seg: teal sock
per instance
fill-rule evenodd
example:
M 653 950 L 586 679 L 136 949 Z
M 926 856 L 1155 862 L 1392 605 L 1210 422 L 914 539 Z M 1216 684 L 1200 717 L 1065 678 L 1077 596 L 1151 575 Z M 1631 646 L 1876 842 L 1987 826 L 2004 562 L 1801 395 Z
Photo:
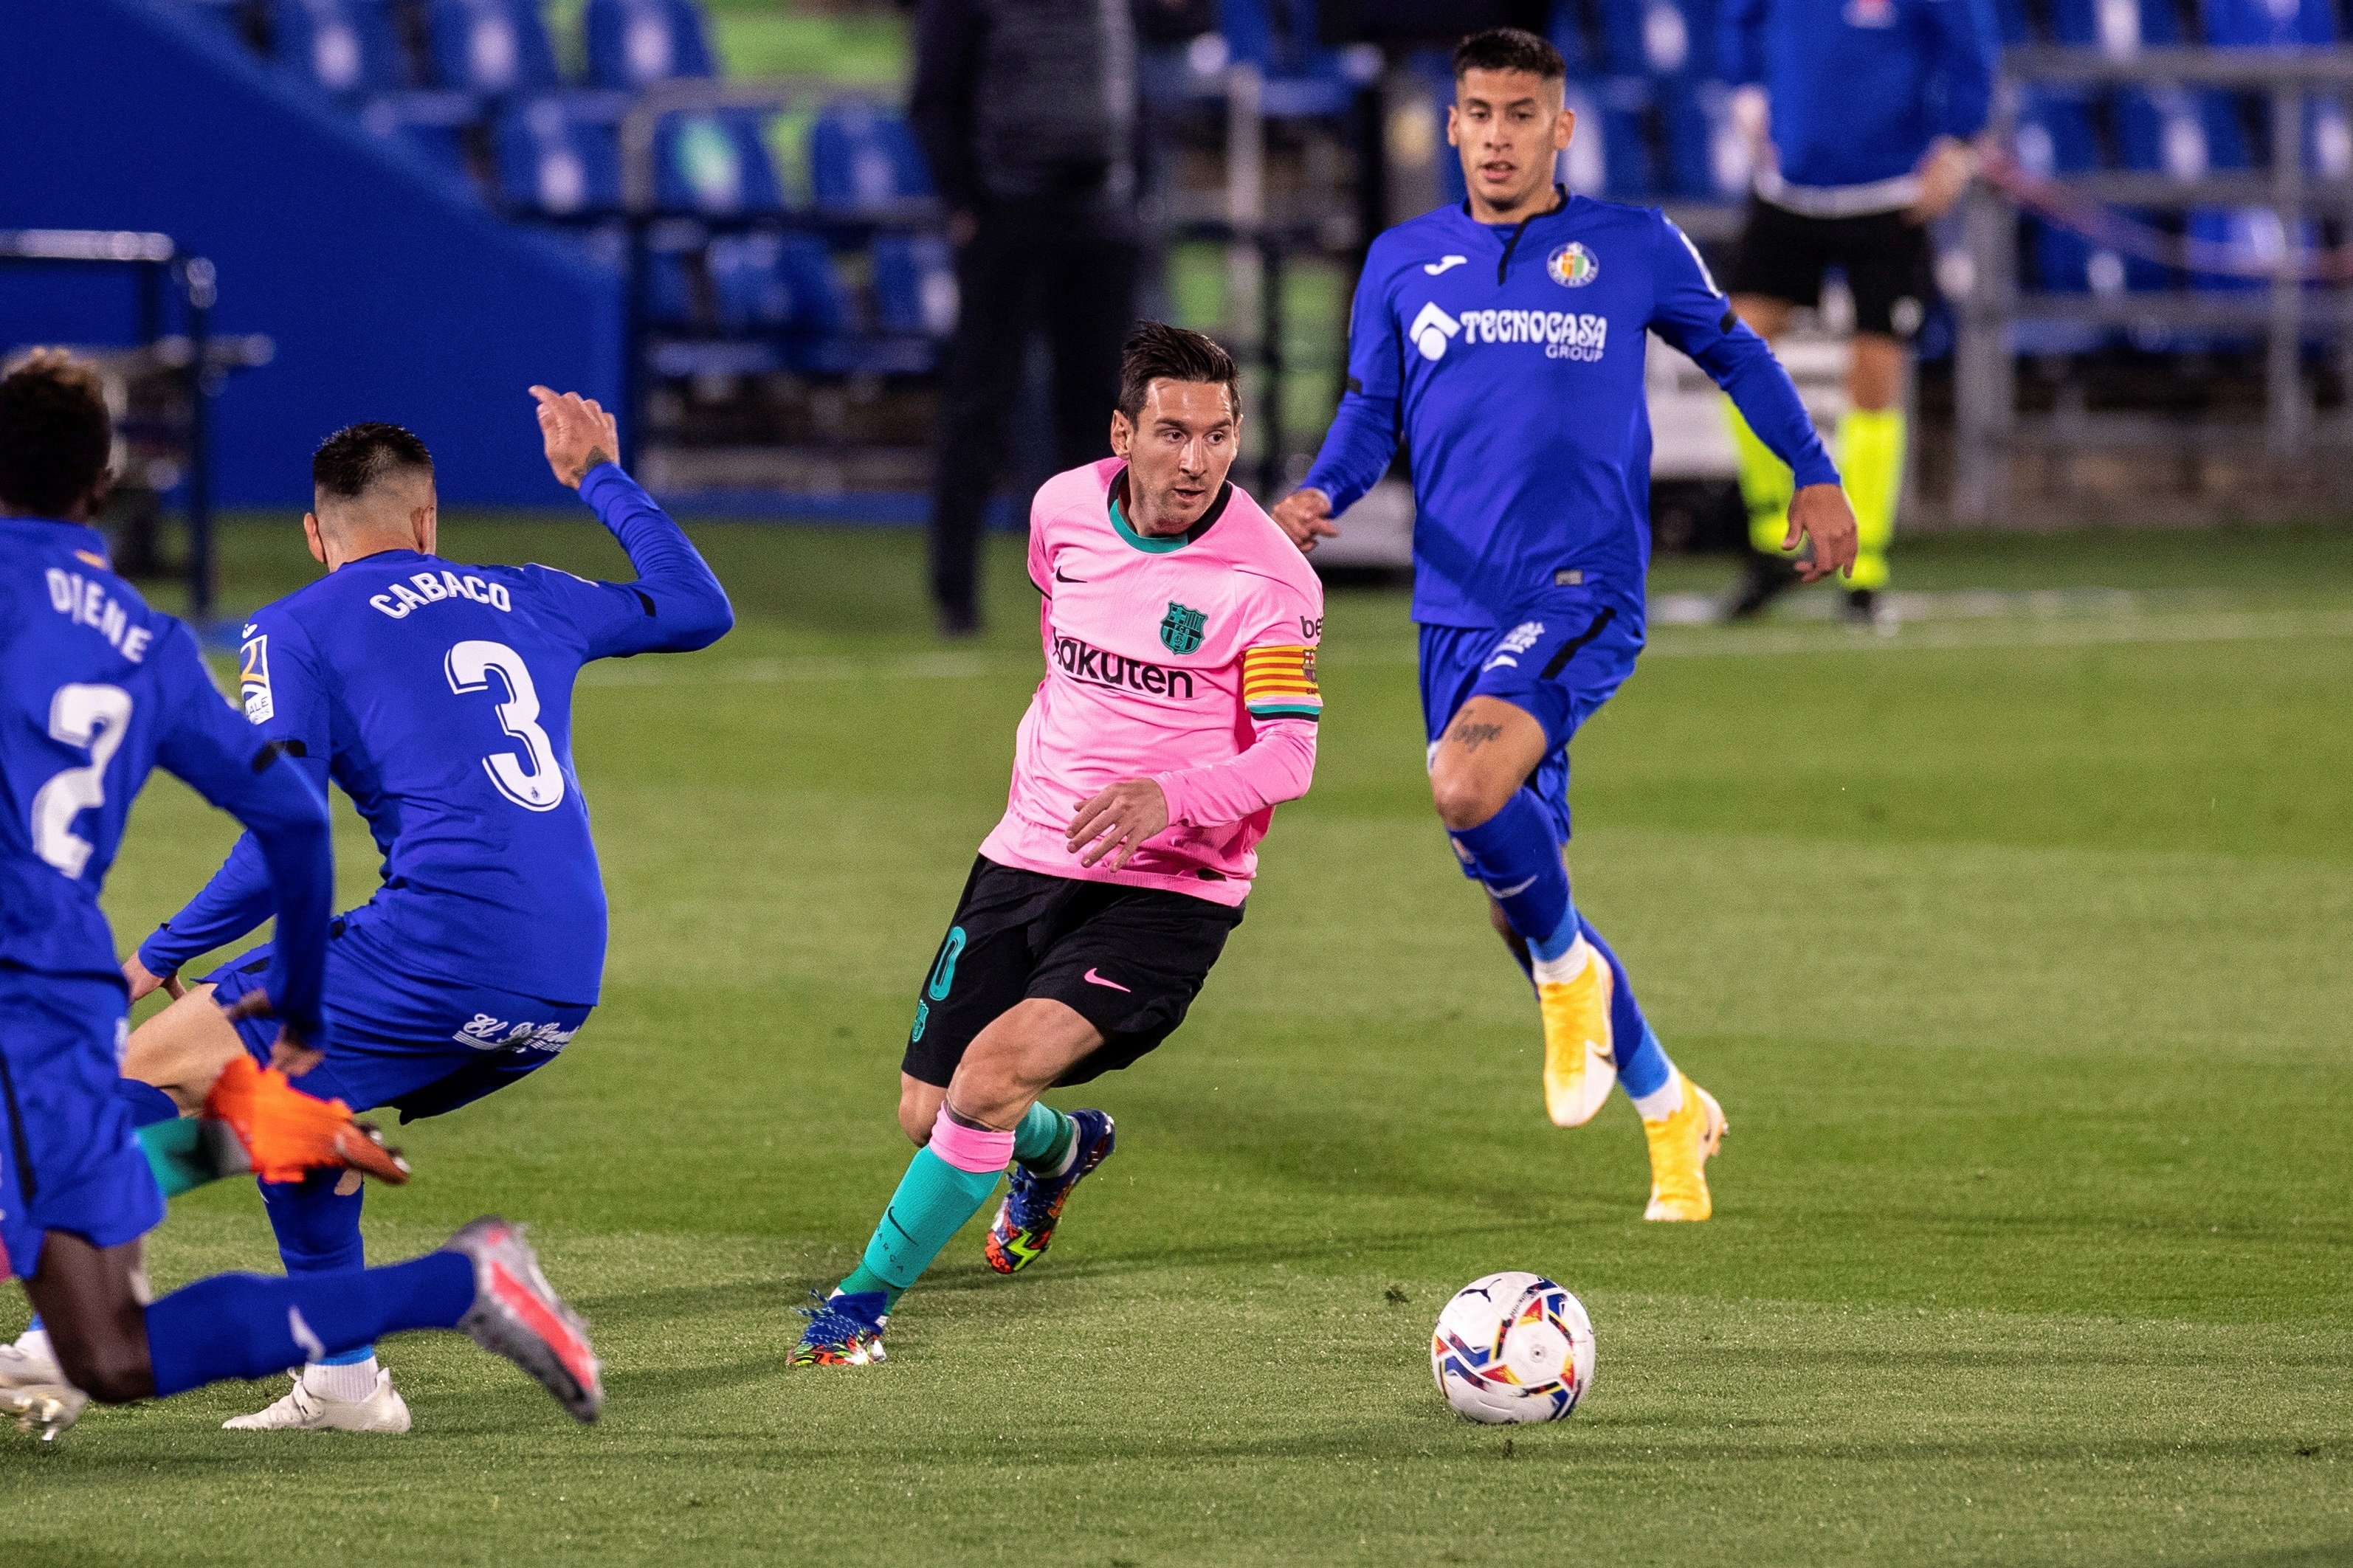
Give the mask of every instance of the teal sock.
M 1017 1162 L 1045 1175 L 1060 1174 L 1074 1150 L 1078 1125 L 1069 1115 L 1035 1101 L 1017 1127 L 1013 1155 Z
M 955 1233 L 980 1210 L 995 1189 L 999 1172 L 973 1173 L 960 1170 L 927 1148 L 916 1152 L 867 1247 L 862 1262 L 839 1287 L 846 1292 L 883 1289 L 892 1302 L 915 1281 Z

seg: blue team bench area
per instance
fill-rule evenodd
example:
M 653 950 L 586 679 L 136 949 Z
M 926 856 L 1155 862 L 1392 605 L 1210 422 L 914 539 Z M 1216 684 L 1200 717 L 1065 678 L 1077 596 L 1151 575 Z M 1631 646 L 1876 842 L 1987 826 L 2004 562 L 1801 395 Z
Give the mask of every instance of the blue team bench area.
M 902 113 L 872 100 L 832 92 L 731 94 L 722 90 L 707 19 L 692 0 L 586 0 L 574 30 L 556 30 L 538 0 L 169 0 L 227 30 L 287 78 L 342 110 L 396 154 L 512 221 L 554 228 L 604 265 L 641 264 L 635 314 L 646 368 L 663 377 L 789 371 L 820 374 L 925 372 L 955 318 L 955 288 L 928 174 Z M 629 168 L 633 132 L 640 167 Z

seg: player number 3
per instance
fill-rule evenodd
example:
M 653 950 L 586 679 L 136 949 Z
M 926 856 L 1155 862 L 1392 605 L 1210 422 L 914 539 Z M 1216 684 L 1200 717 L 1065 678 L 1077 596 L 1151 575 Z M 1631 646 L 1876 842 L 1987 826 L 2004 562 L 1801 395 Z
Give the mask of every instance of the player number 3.
M 484 768 L 499 791 L 515 804 L 539 813 L 554 809 L 565 798 L 565 782 L 548 735 L 537 721 L 541 708 L 532 676 L 519 653 L 508 645 L 491 640 L 469 639 L 455 644 L 445 658 L 445 669 L 452 691 L 462 694 L 490 689 L 489 671 L 497 670 L 509 694 L 495 709 L 505 732 L 522 742 L 528 753 L 528 767 L 511 752 L 493 752 L 483 758 Z

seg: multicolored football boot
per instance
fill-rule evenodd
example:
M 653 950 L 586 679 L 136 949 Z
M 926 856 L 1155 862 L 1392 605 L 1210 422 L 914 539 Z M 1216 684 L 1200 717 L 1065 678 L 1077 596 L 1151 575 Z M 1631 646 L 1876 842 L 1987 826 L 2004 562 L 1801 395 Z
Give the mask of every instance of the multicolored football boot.
M 521 1228 L 496 1216 L 482 1216 L 458 1230 L 443 1248 L 468 1258 L 475 1268 L 476 1300 L 456 1327 L 486 1350 L 511 1360 L 543 1386 L 578 1422 L 596 1422 L 603 1404 L 602 1364 L 594 1352 L 586 1323 L 552 1289 Z
M 992 1226 L 984 1249 L 989 1267 L 1001 1274 L 1013 1275 L 1042 1255 L 1050 1246 L 1067 1199 L 1077 1184 L 1103 1163 L 1115 1147 L 1115 1127 L 1110 1114 L 1094 1109 L 1070 1112 L 1076 1126 L 1074 1156 L 1067 1171 L 1058 1175 L 1043 1175 L 1016 1163 L 1007 1194 Z
M 818 1297 L 817 1307 L 799 1309 L 809 1321 L 788 1363 L 788 1366 L 852 1366 L 880 1363 L 887 1359 L 881 1338 L 890 1315 L 890 1298 L 884 1291 L 877 1290 Z

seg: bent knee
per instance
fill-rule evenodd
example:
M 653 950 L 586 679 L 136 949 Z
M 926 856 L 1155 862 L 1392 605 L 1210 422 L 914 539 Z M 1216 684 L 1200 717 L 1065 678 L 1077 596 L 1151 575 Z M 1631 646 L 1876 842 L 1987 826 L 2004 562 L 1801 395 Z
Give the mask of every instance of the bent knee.
M 1451 830 L 1461 831 L 1474 828 L 1493 818 L 1508 800 L 1511 791 L 1466 769 L 1451 768 L 1442 762 L 1431 773 L 1432 800 L 1441 822 Z
M 928 1146 L 943 1093 L 937 1087 L 927 1085 L 911 1085 L 903 1088 L 897 1112 L 899 1123 L 906 1136 L 918 1147 Z

